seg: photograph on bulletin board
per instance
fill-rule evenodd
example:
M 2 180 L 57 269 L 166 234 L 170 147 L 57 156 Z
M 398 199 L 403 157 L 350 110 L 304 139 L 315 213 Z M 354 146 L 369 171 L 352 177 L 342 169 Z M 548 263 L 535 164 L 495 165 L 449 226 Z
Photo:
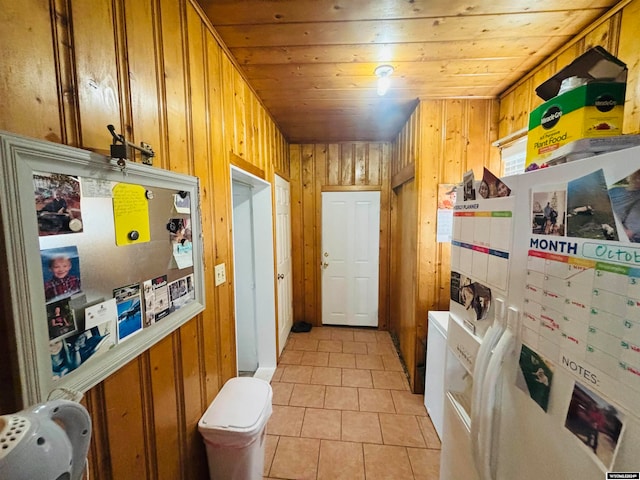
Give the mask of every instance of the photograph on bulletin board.
M 154 321 L 157 321 L 169 315 L 170 311 L 170 306 L 167 275 L 163 275 L 152 280 L 153 293 L 154 299 Z
M 63 377 L 75 370 L 86 362 L 98 357 L 113 347 L 115 340 L 113 322 L 104 322 L 104 323 L 94 326 L 80 333 L 53 341 L 49 344 L 49 348 L 53 377 L 55 379 Z
M 189 218 L 172 218 L 167 225 L 173 254 L 172 268 L 183 269 L 193 266 L 193 261 L 192 252 L 193 248 L 192 241 L 192 233 L 191 222 Z
M 46 301 L 49 302 L 69 297 L 81 291 L 80 261 L 77 247 L 72 246 L 40 250 L 41 258 L 45 296 Z
M 69 304 L 69 300 L 62 300 L 57 302 L 53 302 L 47 305 L 47 316 L 49 336 L 49 340 L 52 341 L 71 334 L 77 330 L 76 322 Z
M 168 287 L 169 288 L 171 311 L 177 310 L 187 304 L 194 300 L 193 275 L 188 275 L 170 283 Z
M 77 177 L 66 175 L 50 173 L 41 173 L 35 172 L 33 176 L 35 207 L 37 215 L 39 236 L 44 236 L 75 233 L 82 232 L 83 228 L 81 205 L 81 194 L 80 183 Z
M 143 327 L 140 284 L 131 284 L 114 290 L 114 297 L 116 301 L 118 317 L 117 322 L 118 342 L 123 341 L 140 332 Z
M 190 200 L 191 202 L 190 196 L 188 192 L 180 192 L 174 195 L 174 205 L 177 213 L 190 214 Z

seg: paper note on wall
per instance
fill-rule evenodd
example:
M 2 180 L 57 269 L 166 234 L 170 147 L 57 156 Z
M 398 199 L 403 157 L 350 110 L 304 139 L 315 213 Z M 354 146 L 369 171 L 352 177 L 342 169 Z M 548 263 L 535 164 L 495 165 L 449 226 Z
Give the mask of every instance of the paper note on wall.
M 175 268 L 181 269 L 193 266 L 192 247 L 192 243 L 187 241 L 183 243 L 173 243 L 173 259 L 174 261 L 172 267 Z
M 146 189 L 139 185 L 120 183 L 113 187 L 113 201 L 114 223 L 116 239 L 116 244 L 119 246 L 146 242 L 150 241 L 150 234 L 148 200 L 146 196 Z
M 437 214 L 437 242 L 442 243 L 451 241 L 452 232 L 453 224 L 453 210 L 438 209 Z
M 114 299 L 109 299 L 109 300 L 90 306 L 85 309 L 85 329 L 90 329 L 106 322 L 114 322 L 118 319 L 116 300 Z

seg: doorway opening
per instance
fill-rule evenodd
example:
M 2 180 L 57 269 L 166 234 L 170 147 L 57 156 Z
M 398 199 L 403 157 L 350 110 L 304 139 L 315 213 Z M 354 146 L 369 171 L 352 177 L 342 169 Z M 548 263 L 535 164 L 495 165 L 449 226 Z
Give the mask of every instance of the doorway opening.
M 233 234 L 236 332 L 236 348 L 238 375 L 257 377 L 270 382 L 276 367 L 276 325 L 274 271 L 273 224 L 271 185 L 263 180 L 232 165 L 231 175 L 233 206 L 232 230 Z

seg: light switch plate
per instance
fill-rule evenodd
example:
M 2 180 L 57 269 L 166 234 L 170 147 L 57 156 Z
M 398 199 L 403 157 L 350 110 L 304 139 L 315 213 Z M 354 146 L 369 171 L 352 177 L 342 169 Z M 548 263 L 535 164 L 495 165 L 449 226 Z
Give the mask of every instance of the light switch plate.
M 214 269 L 215 277 L 215 286 L 218 286 L 226 282 L 226 274 L 225 265 L 226 264 L 222 263 L 221 264 L 215 265 Z

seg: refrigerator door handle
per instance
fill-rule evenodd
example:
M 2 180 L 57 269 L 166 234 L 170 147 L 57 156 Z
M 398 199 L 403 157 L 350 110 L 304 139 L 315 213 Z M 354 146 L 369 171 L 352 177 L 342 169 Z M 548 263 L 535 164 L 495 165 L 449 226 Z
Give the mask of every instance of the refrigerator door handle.
M 513 350 L 515 346 L 516 338 L 512 330 L 507 327 L 494 350 L 488 365 L 482 388 L 483 394 L 485 398 L 480 416 L 480 423 L 478 443 L 480 461 L 478 465 L 481 480 L 491 480 L 494 478 L 491 464 L 493 436 L 493 412 L 495 408 L 496 400 L 496 391 L 498 383 L 501 378 L 505 359 Z
M 485 336 L 478 352 L 474 366 L 473 377 L 473 384 L 471 410 L 470 435 L 472 454 L 476 464 L 479 468 L 481 456 L 479 442 L 481 423 L 480 419 L 484 410 L 484 402 L 486 395 L 484 395 L 483 385 L 488 365 L 491 359 L 492 352 L 494 348 L 499 341 L 504 332 L 504 327 L 500 322 L 496 322 L 490 327 Z

